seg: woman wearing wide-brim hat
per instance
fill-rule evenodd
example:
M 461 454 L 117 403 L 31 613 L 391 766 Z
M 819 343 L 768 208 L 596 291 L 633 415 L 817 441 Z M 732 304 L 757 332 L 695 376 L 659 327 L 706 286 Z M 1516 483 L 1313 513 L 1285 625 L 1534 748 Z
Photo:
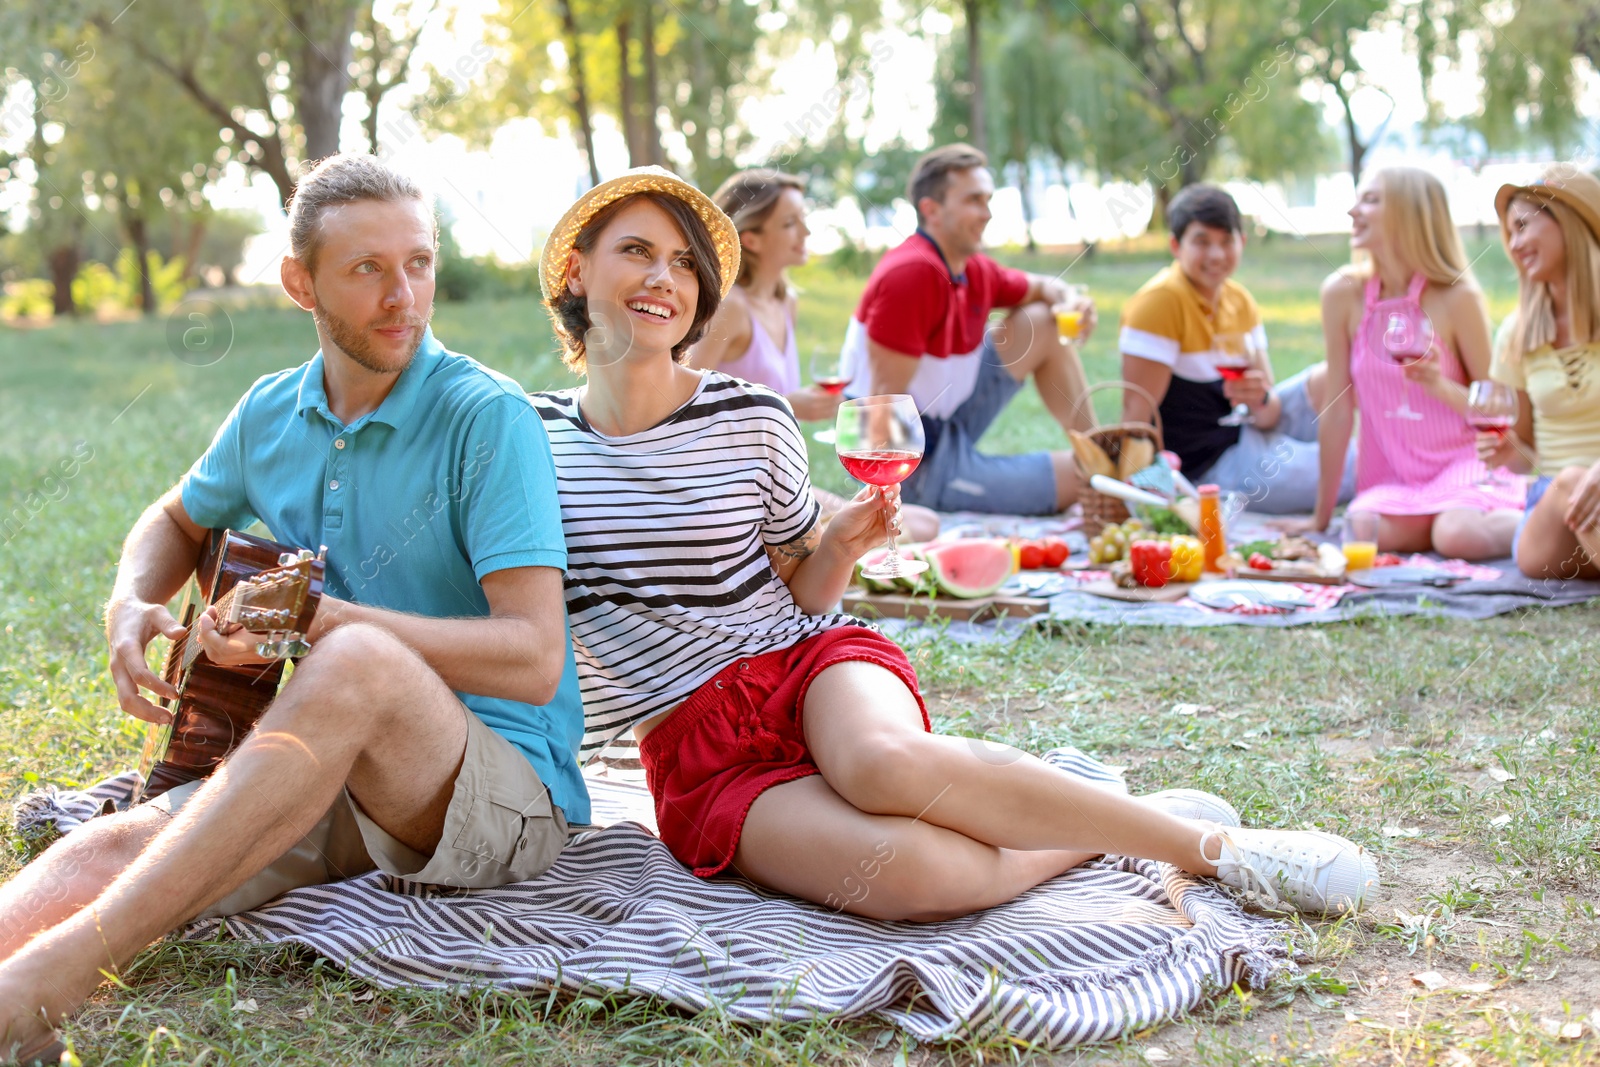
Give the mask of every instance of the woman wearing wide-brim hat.
M 897 644 L 851 616 L 834 613 L 857 559 L 882 541 L 895 496 L 865 488 L 820 530 L 799 425 L 779 394 L 722 373 L 684 366 L 684 356 L 738 273 L 739 240 L 731 221 L 697 189 L 654 167 L 601 184 L 572 206 L 546 245 L 541 264 L 546 300 L 570 366 L 587 375 L 583 386 L 532 398 L 550 436 L 568 549 L 567 606 L 585 702 L 587 753 L 631 729 L 640 747 L 663 841 L 683 864 L 707 878 L 731 867 L 762 885 L 856 914 L 887 919 L 935 919 L 997 905 L 1101 852 L 1156 859 L 1313 912 L 1358 910 L 1378 884 L 1373 861 L 1352 843 L 1326 832 L 1237 829 L 1237 813 L 1217 797 L 1185 790 L 1140 800 L 1089 782 L 1006 746 L 934 734 L 911 665 Z
M 1519 308 L 1502 327 L 1491 376 L 1519 390 L 1520 416 L 1512 432 L 1502 440 L 1480 433 L 1478 447 L 1486 463 L 1537 475 L 1529 484 L 1526 511 L 1513 546 L 1519 569 L 1528 576 L 1543 578 L 1600 578 L 1600 180 L 1570 164 L 1555 164 L 1532 185 L 1503 185 L 1495 198 L 1505 247 L 1519 274 Z

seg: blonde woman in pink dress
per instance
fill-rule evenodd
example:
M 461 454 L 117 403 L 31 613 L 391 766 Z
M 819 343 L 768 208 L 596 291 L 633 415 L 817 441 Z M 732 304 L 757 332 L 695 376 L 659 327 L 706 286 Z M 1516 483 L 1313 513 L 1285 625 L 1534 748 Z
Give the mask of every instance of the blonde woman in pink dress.
M 1444 187 L 1433 175 L 1416 168 L 1396 167 L 1377 171 L 1362 181 L 1351 213 L 1354 264 L 1331 275 L 1321 290 L 1330 402 L 1320 419 L 1319 440 L 1324 458 L 1313 520 L 1292 525 L 1322 530 L 1330 523 L 1356 411 L 1360 412 L 1356 495 L 1348 509 L 1380 515 L 1379 549 L 1389 552 L 1435 551 L 1446 557 L 1484 559 L 1508 556 L 1523 504 L 1521 484 L 1484 482 L 1486 470 L 1476 454 L 1475 433 L 1466 420 L 1468 382 L 1488 377 L 1492 346 L 1487 309 L 1451 219 Z M 1430 322 L 1434 341 L 1426 356 L 1404 365 L 1391 359 L 1384 340 L 1414 340 Z

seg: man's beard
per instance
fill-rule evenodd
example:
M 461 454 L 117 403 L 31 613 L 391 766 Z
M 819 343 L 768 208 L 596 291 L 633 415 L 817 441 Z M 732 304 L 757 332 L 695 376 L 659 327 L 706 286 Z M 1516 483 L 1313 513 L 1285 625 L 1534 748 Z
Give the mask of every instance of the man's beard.
M 371 324 L 364 329 L 345 319 L 331 313 L 319 301 L 313 309 L 314 320 L 339 349 L 360 366 L 375 373 L 401 373 L 409 366 L 421 344 L 423 333 L 431 317 L 431 308 L 429 316 L 403 315 L 394 319 Z M 371 342 L 368 330 L 412 324 L 418 329 L 409 350 L 397 365 L 386 364 Z

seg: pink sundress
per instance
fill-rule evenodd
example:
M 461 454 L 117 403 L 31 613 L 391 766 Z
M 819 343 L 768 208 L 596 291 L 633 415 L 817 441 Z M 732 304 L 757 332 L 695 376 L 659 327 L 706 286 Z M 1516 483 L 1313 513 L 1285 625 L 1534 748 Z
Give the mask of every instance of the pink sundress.
M 1365 311 L 1352 343 L 1350 373 L 1361 418 L 1358 442 L 1357 492 L 1348 509 L 1395 515 L 1435 515 L 1450 509 L 1523 509 L 1524 479 L 1501 473 L 1499 483 L 1475 484 L 1486 471 L 1475 452 L 1475 431 L 1459 413 L 1412 382 L 1408 394 L 1402 366 L 1390 360 L 1381 343 L 1389 315 L 1397 311 L 1421 314 L 1419 299 L 1428 279 L 1418 272 L 1403 296 L 1380 300 L 1380 279 L 1374 274 L 1365 287 Z M 1456 352 L 1436 342 L 1442 375 L 1464 385 L 1467 376 Z M 1409 397 L 1409 406 L 1423 416 L 1419 421 L 1388 416 Z

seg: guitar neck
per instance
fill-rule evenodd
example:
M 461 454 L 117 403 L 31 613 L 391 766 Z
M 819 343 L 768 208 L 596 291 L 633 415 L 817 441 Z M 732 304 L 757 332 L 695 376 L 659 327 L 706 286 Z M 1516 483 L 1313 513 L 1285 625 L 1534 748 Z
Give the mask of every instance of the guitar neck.
M 188 670 L 205 650 L 199 638 L 199 615 L 181 638 L 183 646 L 181 664 L 182 669 Z M 231 610 L 237 585 L 215 602 L 216 615 L 219 620 L 227 617 Z

